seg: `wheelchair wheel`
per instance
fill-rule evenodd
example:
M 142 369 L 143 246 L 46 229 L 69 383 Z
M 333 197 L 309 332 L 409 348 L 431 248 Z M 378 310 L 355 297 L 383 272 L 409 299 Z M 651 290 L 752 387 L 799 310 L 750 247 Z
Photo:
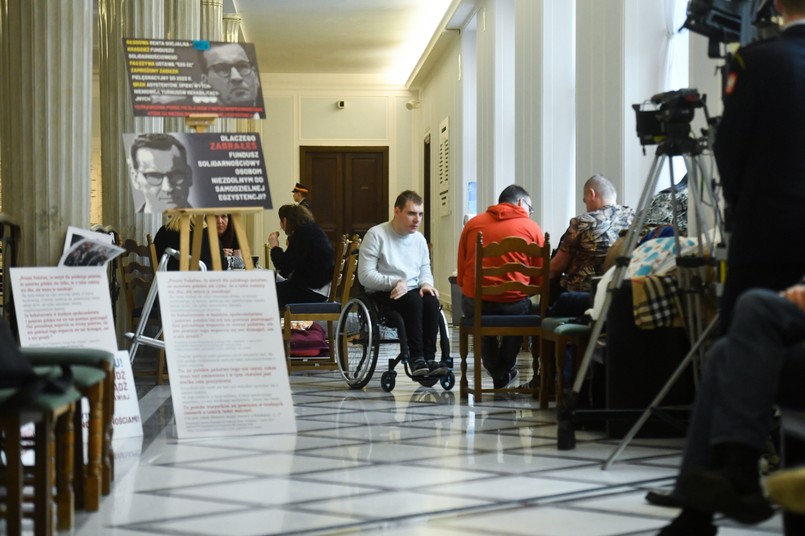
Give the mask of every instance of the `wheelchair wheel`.
M 378 331 L 377 316 L 373 306 L 359 297 L 350 299 L 343 308 L 337 324 L 335 335 L 335 356 L 341 375 L 349 386 L 353 389 L 360 389 L 367 385 L 371 378 L 376 366 L 380 341 Z
M 455 383 L 455 376 L 451 370 L 448 374 L 440 378 L 440 382 L 444 390 L 449 391 L 454 387 Z
M 396 385 L 396 371 L 385 371 L 381 376 L 381 387 L 384 392 L 391 392 Z

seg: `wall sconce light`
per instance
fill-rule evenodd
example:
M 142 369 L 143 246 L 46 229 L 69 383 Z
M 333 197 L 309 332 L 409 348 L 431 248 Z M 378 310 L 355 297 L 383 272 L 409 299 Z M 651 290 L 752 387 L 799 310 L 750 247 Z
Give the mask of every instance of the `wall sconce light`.
M 406 103 L 406 108 L 409 110 L 417 109 L 421 106 L 419 101 L 414 99 L 415 100 L 411 100 Z

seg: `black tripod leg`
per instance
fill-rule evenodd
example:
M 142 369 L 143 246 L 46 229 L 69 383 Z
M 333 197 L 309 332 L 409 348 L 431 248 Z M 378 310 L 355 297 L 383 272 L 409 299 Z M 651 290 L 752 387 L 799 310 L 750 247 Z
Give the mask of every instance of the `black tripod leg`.
M 703 342 L 707 340 L 710 334 L 718 325 L 719 316 L 716 315 L 693 346 L 655 398 L 632 427 L 603 465 L 602 469 L 606 470 L 627 446 L 636 435 L 651 415 L 653 411 L 665 397 L 690 363 L 698 351 Z

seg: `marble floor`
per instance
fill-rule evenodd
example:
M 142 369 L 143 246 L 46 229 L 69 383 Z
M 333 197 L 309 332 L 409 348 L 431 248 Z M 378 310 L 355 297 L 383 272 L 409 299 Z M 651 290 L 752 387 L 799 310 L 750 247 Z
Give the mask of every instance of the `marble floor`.
M 539 411 L 532 400 L 524 396 L 496 400 L 486 396 L 482 403 L 461 403 L 456 389 L 425 388 L 401 376 L 392 394 L 381 391 L 377 372 L 365 390 L 351 391 L 334 371 L 290 376 L 299 433 L 185 441 L 176 441 L 169 386 L 150 387 L 153 378 L 138 385 L 145 437 L 117 443 L 118 474 L 111 495 L 103 498 L 100 513 L 78 513 L 74 533 L 79 536 L 204 535 L 256 536 L 261 535 L 363 534 L 448 536 L 471 535 L 652 535 L 675 515 L 677 510 L 652 506 L 644 501 L 646 490 L 671 486 L 680 457 L 682 439 L 636 439 L 607 471 L 601 465 L 618 443 L 601 432 L 578 431 L 576 450 L 557 451 L 554 411 Z M 740 536 L 782 534 L 780 514 L 760 526 L 746 527 L 721 519 L 721 536 Z M 527 368 L 526 354 L 521 354 L 521 367 Z

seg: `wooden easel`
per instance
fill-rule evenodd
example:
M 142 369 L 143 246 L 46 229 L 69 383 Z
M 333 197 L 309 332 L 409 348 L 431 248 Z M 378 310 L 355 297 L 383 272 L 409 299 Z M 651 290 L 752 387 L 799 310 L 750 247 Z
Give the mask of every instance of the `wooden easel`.
M 203 221 L 207 221 L 207 229 L 212 259 L 212 270 L 222 270 L 222 261 L 220 255 L 220 249 L 215 219 L 216 215 L 225 212 L 229 214 L 242 253 L 245 269 L 252 270 L 253 266 L 249 244 L 242 218 L 243 213 L 253 213 L 263 211 L 262 207 L 237 207 L 239 208 L 175 209 L 165 211 L 169 216 L 180 218 L 180 252 L 191 251 L 190 259 L 187 255 L 182 254 L 179 263 L 180 270 L 198 270 L 198 262 L 200 257 L 202 240 L 202 233 L 195 233 L 191 245 L 190 238 L 190 229 L 203 229 Z
M 224 212 L 230 215 L 236 237 L 242 253 L 245 269 L 252 270 L 253 264 L 248 240 L 243 223 L 242 214 L 262 211 L 262 207 L 238 207 L 240 208 L 184 209 L 174 209 L 166 211 L 169 216 L 180 218 L 180 252 L 190 251 L 192 257 L 182 254 L 179 263 L 180 271 L 198 270 L 198 262 L 200 257 L 202 238 L 202 233 L 194 233 L 192 247 L 190 243 L 190 229 L 203 229 L 203 222 L 206 220 L 212 259 L 212 270 L 222 270 L 222 261 L 220 255 L 220 247 L 217 233 L 215 216 Z M 190 114 L 185 119 L 186 125 L 198 133 L 206 132 L 218 116 L 214 114 Z

